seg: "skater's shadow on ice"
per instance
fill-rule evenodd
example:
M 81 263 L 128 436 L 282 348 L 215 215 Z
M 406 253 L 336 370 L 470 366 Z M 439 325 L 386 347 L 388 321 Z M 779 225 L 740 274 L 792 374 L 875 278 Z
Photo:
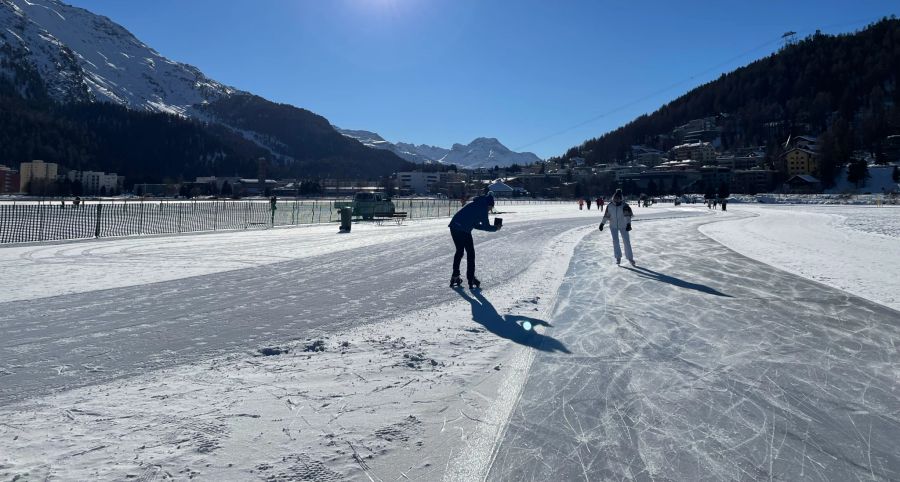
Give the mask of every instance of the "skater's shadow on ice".
M 472 319 L 497 336 L 507 339 L 516 343 L 543 351 L 554 352 L 571 353 L 559 340 L 536 332 L 532 329 L 527 331 L 520 325 L 527 321 L 533 326 L 552 326 L 546 321 L 519 315 L 500 315 L 493 305 L 483 295 L 480 290 L 474 290 L 470 296 L 464 289 L 456 289 L 460 296 L 471 304 L 472 314 Z
M 643 278 L 667 283 L 678 287 L 690 289 L 717 296 L 724 297 L 733 298 L 733 296 L 723 293 L 715 289 L 705 285 L 690 282 L 668 275 L 663 274 L 643 267 L 632 268 L 628 267 L 626 269 L 633 271 Z

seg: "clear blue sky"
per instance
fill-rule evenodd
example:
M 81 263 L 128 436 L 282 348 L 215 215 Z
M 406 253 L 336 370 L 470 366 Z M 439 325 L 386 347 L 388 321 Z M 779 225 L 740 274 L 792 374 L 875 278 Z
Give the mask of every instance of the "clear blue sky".
M 568 148 L 620 126 L 640 114 L 650 112 L 693 87 L 779 49 L 781 33 L 792 30 L 804 36 L 818 29 L 830 33 L 854 31 L 879 18 L 898 13 L 897 2 L 884 0 L 624 1 L 470 0 L 66 0 L 117 21 L 150 46 L 171 59 L 195 65 L 213 79 L 273 100 L 306 108 L 342 127 L 375 131 L 387 139 L 448 147 L 455 142 L 467 143 L 479 136 L 495 137 L 512 149 L 530 150 L 543 157 L 561 154 Z

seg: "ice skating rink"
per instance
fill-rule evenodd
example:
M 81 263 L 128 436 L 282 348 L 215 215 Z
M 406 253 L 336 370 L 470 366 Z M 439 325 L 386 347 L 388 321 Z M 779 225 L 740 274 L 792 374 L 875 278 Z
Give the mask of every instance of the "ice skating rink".
M 0 247 L 0 431 L 0 479 L 58 477 L 63 479 L 186 478 L 241 480 L 258 477 L 327 480 L 409 480 L 810 479 L 900 479 L 900 463 L 893 446 L 900 437 L 897 349 L 900 317 L 891 307 L 898 289 L 897 210 L 860 207 L 730 205 L 727 213 L 694 206 L 637 208 L 632 237 L 638 268 L 615 267 L 608 232 L 597 232 L 600 213 L 566 205 L 502 206 L 503 231 L 475 234 L 482 293 L 448 289 L 452 248 L 444 219 L 390 226 L 356 225 L 351 235 L 338 235 L 334 226 Z

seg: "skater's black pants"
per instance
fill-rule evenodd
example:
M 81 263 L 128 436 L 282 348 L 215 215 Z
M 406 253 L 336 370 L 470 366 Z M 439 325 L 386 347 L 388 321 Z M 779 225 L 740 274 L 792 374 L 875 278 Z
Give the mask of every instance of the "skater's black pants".
M 470 281 L 474 278 L 475 268 L 475 264 L 474 241 L 471 233 L 452 229 L 450 231 L 456 250 L 454 255 L 453 270 L 452 276 L 460 276 L 460 265 L 464 250 L 466 252 L 467 264 L 467 269 L 466 278 Z

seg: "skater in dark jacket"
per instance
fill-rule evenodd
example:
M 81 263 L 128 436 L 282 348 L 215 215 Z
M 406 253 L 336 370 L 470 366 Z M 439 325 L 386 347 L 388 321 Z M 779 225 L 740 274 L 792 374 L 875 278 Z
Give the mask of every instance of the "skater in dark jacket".
M 617 264 L 621 263 L 622 253 L 619 242 L 620 235 L 624 245 L 625 257 L 634 267 L 635 263 L 630 242 L 631 221 L 633 216 L 633 212 L 630 206 L 624 201 L 621 189 L 617 189 L 611 201 L 607 207 L 599 228 L 601 232 L 608 221 L 609 221 L 614 250 L 614 254 Z
M 480 287 L 480 282 L 475 276 L 475 262 L 474 243 L 472 235 L 472 229 L 494 232 L 500 228 L 489 223 L 488 213 L 494 206 L 493 196 L 486 195 L 476 197 L 453 216 L 449 225 L 451 236 L 456 248 L 454 256 L 453 268 L 451 280 L 451 287 L 458 286 L 462 284 L 460 269 L 461 259 L 465 250 L 467 261 L 467 271 L 466 276 L 470 288 Z

